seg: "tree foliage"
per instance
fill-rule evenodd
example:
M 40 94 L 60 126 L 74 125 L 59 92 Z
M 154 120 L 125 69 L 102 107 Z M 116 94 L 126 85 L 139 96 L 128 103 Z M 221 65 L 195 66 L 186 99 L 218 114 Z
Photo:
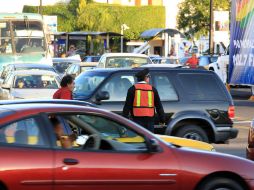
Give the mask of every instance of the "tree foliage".
M 92 31 L 115 32 L 120 33 L 122 24 L 128 25 L 130 29 L 124 32 L 125 37 L 129 39 L 139 39 L 140 33 L 148 29 L 155 28 L 165 28 L 165 8 L 161 6 L 145 6 L 135 7 L 116 5 L 103 4 L 89 3 L 89 0 L 72 0 L 69 5 L 61 5 L 49 6 L 43 7 L 43 14 L 52 15 L 58 15 L 58 31 Z M 37 12 L 37 7 L 25 7 L 24 12 Z
M 177 19 L 178 27 L 181 31 L 181 29 L 185 31 L 185 33 L 191 37 L 196 36 L 198 37 L 202 35 L 207 35 L 209 31 L 210 15 L 210 0 L 184 0 L 179 6 L 179 11 Z M 214 0 L 214 10 L 229 10 L 230 8 L 230 4 L 229 0 Z

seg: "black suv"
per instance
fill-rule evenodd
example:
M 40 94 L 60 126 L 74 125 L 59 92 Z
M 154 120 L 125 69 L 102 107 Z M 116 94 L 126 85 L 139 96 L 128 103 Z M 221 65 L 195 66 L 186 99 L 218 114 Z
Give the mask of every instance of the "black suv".
M 238 130 L 233 128 L 233 123 L 231 119 L 234 117 L 234 107 L 232 99 L 230 95 L 222 82 L 215 73 L 209 71 L 178 68 L 156 68 L 150 68 L 151 79 L 150 82 L 158 90 L 167 118 L 167 125 L 163 126 L 155 125 L 155 133 L 188 138 L 208 142 L 219 143 L 223 143 L 229 139 L 236 138 Z M 85 72 L 78 76 L 75 81 L 74 99 L 88 101 L 98 105 L 98 107 L 112 111 L 121 115 L 128 89 L 136 82 L 135 74 L 143 68 L 137 68 L 135 69 L 97 69 Z

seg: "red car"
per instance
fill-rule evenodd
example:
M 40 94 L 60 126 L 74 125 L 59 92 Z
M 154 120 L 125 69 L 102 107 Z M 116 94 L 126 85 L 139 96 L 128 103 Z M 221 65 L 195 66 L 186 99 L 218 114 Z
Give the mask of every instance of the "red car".
M 246 150 L 246 157 L 249 159 L 254 161 L 254 119 L 251 124 L 251 127 L 249 128 L 248 143 Z
M 110 112 L 90 107 L 74 105 L 47 103 L 33 104 L 26 103 L 14 105 L 0 105 L 0 190 L 63 190 L 71 189 L 76 190 L 80 189 L 99 190 L 152 190 L 156 189 L 163 190 L 254 190 L 254 165 L 251 161 L 228 155 L 205 151 L 197 151 L 168 144 L 136 124 L 120 116 Z M 132 139 L 130 144 L 127 139 Z

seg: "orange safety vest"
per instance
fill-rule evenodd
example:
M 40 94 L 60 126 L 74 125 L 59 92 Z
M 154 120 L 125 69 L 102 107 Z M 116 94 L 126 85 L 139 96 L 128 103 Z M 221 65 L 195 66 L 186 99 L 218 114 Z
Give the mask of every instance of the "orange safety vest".
M 154 115 L 154 93 L 152 89 L 152 86 L 148 84 L 136 84 L 135 87 L 135 96 L 133 104 L 133 115 L 136 117 L 153 117 Z

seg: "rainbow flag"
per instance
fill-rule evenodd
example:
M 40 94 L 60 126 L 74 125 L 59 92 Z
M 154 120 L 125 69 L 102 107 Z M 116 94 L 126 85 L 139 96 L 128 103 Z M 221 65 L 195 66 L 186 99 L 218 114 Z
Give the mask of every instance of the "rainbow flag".
M 241 28 L 245 28 L 248 24 L 250 20 L 254 14 L 254 1 L 252 0 L 237 0 L 236 5 L 236 21 L 239 22 L 240 22 L 240 26 Z

